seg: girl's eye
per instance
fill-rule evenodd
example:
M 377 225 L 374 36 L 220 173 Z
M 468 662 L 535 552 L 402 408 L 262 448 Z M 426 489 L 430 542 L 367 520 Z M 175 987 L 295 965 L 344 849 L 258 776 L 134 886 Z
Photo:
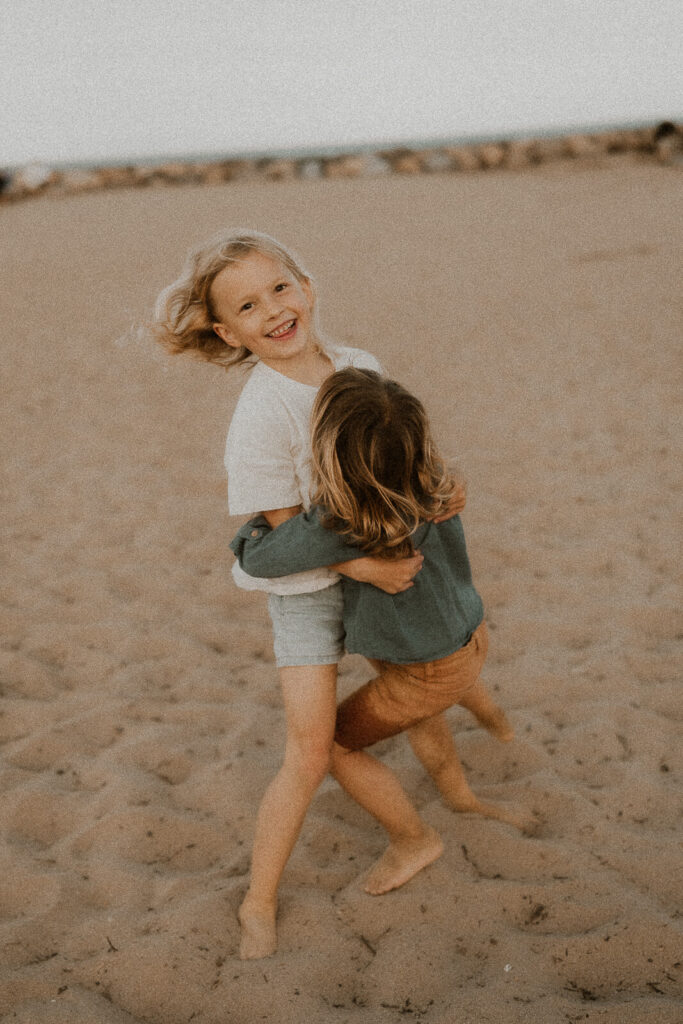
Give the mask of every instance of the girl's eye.
M 276 285 L 275 291 L 280 291 L 284 290 L 287 286 L 287 282 L 283 282 Z
M 251 302 L 247 302 L 249 303 L 246 303 L 241 307 L 240 312 L 245 311 L 247 311 L 251 309 L 253 305 Z

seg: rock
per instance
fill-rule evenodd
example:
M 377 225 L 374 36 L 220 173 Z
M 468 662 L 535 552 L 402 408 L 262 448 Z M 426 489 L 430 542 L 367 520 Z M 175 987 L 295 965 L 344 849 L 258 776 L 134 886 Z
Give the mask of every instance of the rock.
M 219 164 L 213 165 L 206 165 L 195 171 L 194 178 L 201 183 L 209 185 L 222 184 L 227 180 L 224 168 Z
M 199 174 L 194 164 L 178 161 L 162 164 L 156 168 L 155 178 L 172 184 L 181 183 L 190 180 L 198 180 Z
M 353 178 L 363 176 L 365 169 L 365 158 L 361 155 L 350 155 L 330 159 L 323 161 L 323 172 L 326 178 Z
M 256 176 L 257 172 L 256 161 L 235 159 L 236 160 L 227 160 L 203 162 L 197 162 L 186 165 L 187 169 L 186 181 L 194 181 L 206 184 L 220 184 L 230 181 L 246 180 Z
M 607 131 L 596 133 L 592 136 L 602 148 L 604 152 L 611 153 L 623 152 L 626 148 L 623 132 L 617 131 Z
M 494 169 L 502 166 L 505 160 L 505 146 L 495 143 L 480 145 L 477 151 L 481 166 L 487 169 Z
M 75 193 L 88 192 L 98 190 L 105 186 L 105 180 L 102 173 L 95 170 L 81 169 L 75 169 L 64 173 L 62 183 L 64 190 L 70 193 Z
M 539 162 L 539 158 L 537 142 L 535 139 L 524 139 L 520 140 L 512 140 L 506 145 L 504 165 L 511 169 L 522 169 Z
M 481 166 L 479 158 L 475 149 L 471 147 L 463 146 L 449 147 L 443 149 L 449 157 L 453 168 L 459 171 L 470 172 L 479 170 Z
M 313 159 L 303 160 L 299 167 L 299 175 L 302 179 L 309 180 L 313 180 L 322 177 L 323 171 L 321 160 Z
M 381 176 L 391 173 L 391 164 L 379 154 L 373 153 L 364 155 L 364 175 L 369 176 Z
M 404 174 L 418 174 L 422 172 L 424 168 L 420 155 L 415 152 L 407 152 L 396 157 L 391 163 L 392 168 L 395 173 Z
M 623 151 L 638 151 L 651 149 L 652 143 L 652 134 L 650 129 L 629 129 L 619 133 L 621 137 L 623 145 Z
M 393 172 L 405 174 L 419 174 L 423 169 L 422 161 L 419 155 L 415 150 L 404 148 L 380 152 L 380 157 L 386 161 Z
M 621 129 L 595 133 L 591 133 L 590 137 L 605 153 L 620 153 L 651 148 L 652 138 L 651 129 Z
M 652 140 L 652 146 L 657 159 L 661 163 L 665 165 L 683 163 L 683 127 L 672 122 L 662 122 L 654 129 Z
M 188 181 L 195 181 L 200 183 L 209 185 L 222 184 L 230 179 L 230 173 L 226 168 L 222 162 L 207 162 L 191 164 L 191 170 L 185 180 Z
M 255 177 L 257 173 L 257 166 L 256 161 L 244 158 L 222 161 L 219 166 L 222 168 L 223 178 L 224 181 L 244 181 Z
M 604 147 L 594 136 L 583 134 L 571 134 L 564 139 L 566 154 L 573 158 L 590 158 L 595 157 L 604 152 Z
M 141 165 L 136 165 L 133 169 L 133 183 L 137 186 L 150 185 L 155 176 L 157 168 L 153 166 Z
M 47 165 L 32 163 L 15 172 L 13 176 L 10 191 L 20 195 L 31 194 L 41 191 L 58 180 L 60 175 Z
M 372 153 L 368 154 L 354 154 L 322 160 L 322 172 L 326 177 L 335 178 L 348 178 L 383 175 L 391 172 L 392 168 L 390 163 L 380 155 Z
M 103 187 L 109 188 L 129 186 L 134 184 L 134 176 L 135 168 L 131 165 L 126 166 L 118 166 L 103 168 L 100 169 L 99 173 L 102 181 Z
M 437 173 L 449 171 L 453 169 L 453 164 L 451 156 L 444 149 L 438 148 L 425 150 L 420 152 L 420 158 L 424 169 L 433 173 Z
M 557 160 L 565 159 L 567 155 L 564 138 L 558 137 L 551 137 L 536 140 L 536 151 L 538 155 L 538 161 L 542 163 L 551 162 Z
M 290 180 L 296 177 L 298 173 L 298 165 L 296 161 L 290 159 L 280 158 L 262 160 L 258 168 L 260 174 L 267 179 L 275 181 Z

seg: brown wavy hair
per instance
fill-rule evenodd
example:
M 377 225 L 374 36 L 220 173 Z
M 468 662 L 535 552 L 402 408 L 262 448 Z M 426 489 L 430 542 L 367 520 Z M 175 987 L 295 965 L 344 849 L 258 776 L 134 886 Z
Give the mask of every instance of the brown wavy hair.
M 219 320 L 212 302 L 211 289 L 216 276 L 226 267 L 255 253 L 268 256 L 280 261 L 299 281 L 311 281 L 310 277 L 293 254 L 273 238 L 260 232 L 235 231 L 227 230 L 190 250 L 179 278 L 161 292 L 155 304 L 153 318 L 143 329 L 173 355 L 184 353 L 227 368 L 243 362 L 253 355 L 246 347 L 234 349 L 224 343 L 213 330 L 213 324 Z
M 444 512 L 459 483 L 448 470 L 433 441 L 426 412 L 420 401 L 399 384 L 371 370 L 347 368 L 332 374 L 320 387 L 312 414 L 312 443 L 314 478 L 313 501 L 321 507 L 324 524 L 367 553 L 399 558 L 413 552 L 411 537 L 420 523 Z

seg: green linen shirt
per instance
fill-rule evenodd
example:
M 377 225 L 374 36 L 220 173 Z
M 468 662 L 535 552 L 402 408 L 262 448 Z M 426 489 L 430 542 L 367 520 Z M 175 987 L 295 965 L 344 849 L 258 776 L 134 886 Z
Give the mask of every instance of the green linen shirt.
M 464 646 L 483 619 L 483 604 L 474 586 L 460 517 L 456 516 L 440 524 L 428 522 L 421 524 L 413 537 L 414 547 L 424 555 L 424 566 L 414 579 L 414 586 L 399 594 L 390 595 L 375 587 L 343 577 L 345 645 L 348 652 L 398 664 L 432 661 L 445 657 Z M 340 535 L 322 525 L 317 510 L 294 517 L 272 531 L 263 515 L 255 517 L 241 527 L 230 545 L 243 569 L 251 576 L 271 578 L 363 557 L 365 553 L 346 543 Z

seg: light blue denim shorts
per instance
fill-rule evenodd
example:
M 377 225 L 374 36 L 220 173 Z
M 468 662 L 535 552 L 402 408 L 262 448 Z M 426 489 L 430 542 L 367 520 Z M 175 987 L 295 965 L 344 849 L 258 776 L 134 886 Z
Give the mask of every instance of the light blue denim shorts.
M 272 620 L 275 658 L 277 667 L 334 664 L 340 661 L 344 652 L 343 599 L 342 585 L 340 581 L 328 587 L 311 593 L 286 595 L 268 594 L 268 609 Z

